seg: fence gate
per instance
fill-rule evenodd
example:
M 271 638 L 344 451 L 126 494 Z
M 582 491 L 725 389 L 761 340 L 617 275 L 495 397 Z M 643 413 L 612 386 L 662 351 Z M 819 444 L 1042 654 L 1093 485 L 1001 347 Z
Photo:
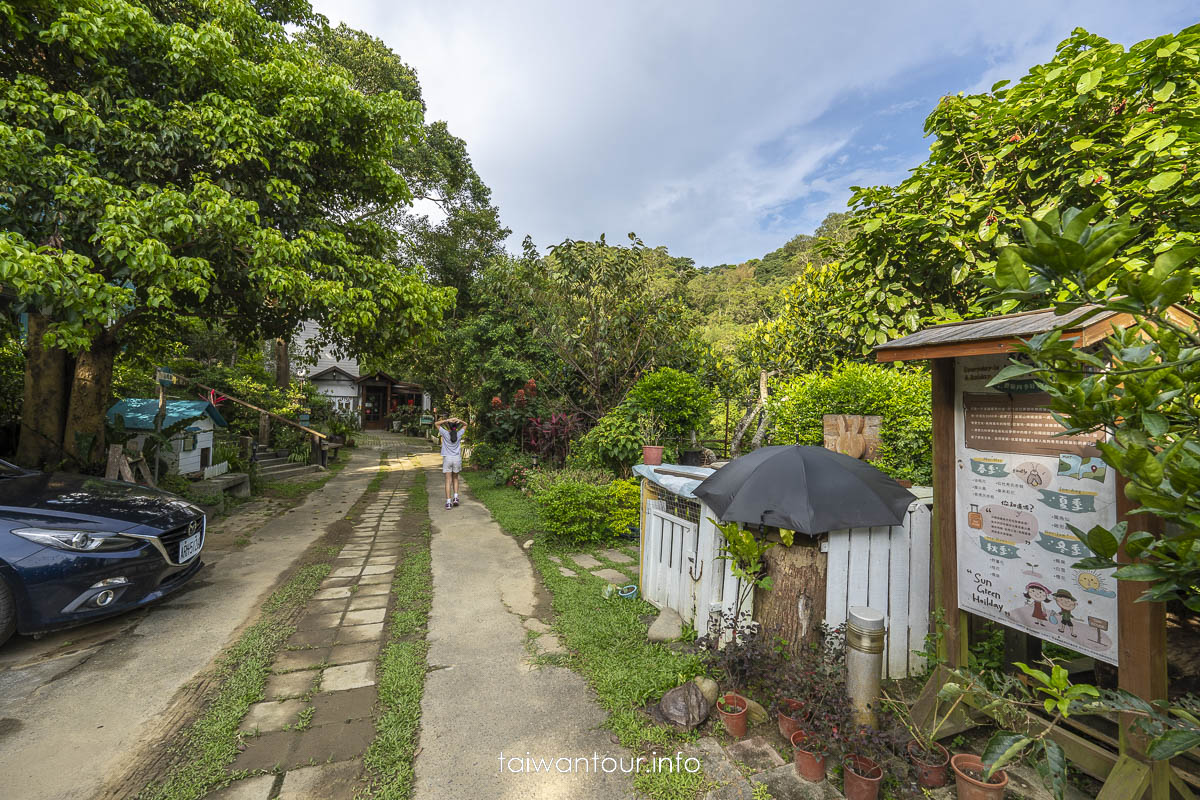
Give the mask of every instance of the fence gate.
M 922 651 L 929 628 L 930 571 L 931 567 L 930 532 L 931 511 L 925 503 L 913 502 L 902 525 L 834 531 L 828 534 L 828 565 L 826 595 L 826 623 L 833 627 L 847 621 L 847 608 L 855 606 L 868 606 L 884 613 L 888 632 L 884 663 L 885 677 L 895 679 L 918 673 L 924 668 L 924 660 L 913 651 Z

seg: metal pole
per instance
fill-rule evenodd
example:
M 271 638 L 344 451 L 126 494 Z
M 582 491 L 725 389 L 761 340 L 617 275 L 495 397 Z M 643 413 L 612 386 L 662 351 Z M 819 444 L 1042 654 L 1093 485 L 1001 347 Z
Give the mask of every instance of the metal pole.
M 850 608 L 846 633 L 846 644 L 847 691 L 850 697 L 854 718 L 858 724 L 875 727 L 882 673 L 884 645 L 886 635 L 884 614 L 874 609 L 860 606 Z

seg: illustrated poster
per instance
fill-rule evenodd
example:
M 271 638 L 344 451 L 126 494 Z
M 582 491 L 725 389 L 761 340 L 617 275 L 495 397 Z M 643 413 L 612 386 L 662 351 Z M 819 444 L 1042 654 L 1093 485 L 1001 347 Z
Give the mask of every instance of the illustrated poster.
M 1005 355 L 957 358 L 955 426 L 956 441 L 958 592 L 962 609 L 1112 664 L 1117 664 L 1117 603 L 1114 579 L 1108 574 L 1072 568 L 1072 563 L 1094 554 L 1072 533 L 1069 525 L 1085 531 L 1096 525 L 1111 527 L 1116 523 L 1116 474 L 1102 460 L 1095 444 L 1101 434 L 1066 437 L 1048 409 L 1048 397 L 1030 381 L 1012 381 L 992 389 L 986 385 L 1011 360 Z

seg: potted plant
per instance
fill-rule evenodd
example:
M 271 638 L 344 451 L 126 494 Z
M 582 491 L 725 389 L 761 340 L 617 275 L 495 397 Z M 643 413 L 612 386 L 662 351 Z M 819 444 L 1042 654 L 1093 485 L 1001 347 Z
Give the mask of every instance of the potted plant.
M 748 705 L 746 699 L 734 692 L 727 692 L 718 698 L 717 709 L 728 733 L 732 736 L 740 739 L 745 735 L 747 727 L 747 711 Z
M 939 731 L 956 711 L 962 699 L 970 692 L 969 688 L 957 696 L 945 713 L 939 715 L 940 698 L 935 701 L 930 727 L 927 732 L 913 719 L 911 708 L 904 700 L 896 700 L 884 693 L 883 698 L 884 705 L 894 713 L 911 738 L 905 749 L 916 771 L 919 786 L 928 789 L 939 788 L 945 785 L 948 778 L 946 769 L 950 759 L 948 751 L 937 740 Z
M 790 741 L 793 734 L 801 730 L 809 715 L 803 702 L 791 697 L 783 697 L 778 701 L 777 718 L 779 732 L 786 740 Z
M 810 782 L 819 782 L 825 779 L 827 758 L 830 748 L 830 740 L 822 732 L 797 730 L 788 738 L 793 748 L 795 769 L 798 776 Z
M 864 755 L 856 753 L 850 753 L 843 762 L 843 790 L 847 800 L 876 800 L 883 777 L 883 769 L 876 761 Z
M 661 465 L 663 449 L 661 442 L 663 434 L 663 425 L 655 414 L 647 412 L 639 415 L 639 426 L 643 441 L 643 463 L 652 466 Z
M 955 777 L 958 800 L 1002 800 L 1009 780 L 1005 770 L 995 770 L 989 778 L 987 768 L 980 757 L 973 754 L 961 753 L 953 756 L 949 761 Z

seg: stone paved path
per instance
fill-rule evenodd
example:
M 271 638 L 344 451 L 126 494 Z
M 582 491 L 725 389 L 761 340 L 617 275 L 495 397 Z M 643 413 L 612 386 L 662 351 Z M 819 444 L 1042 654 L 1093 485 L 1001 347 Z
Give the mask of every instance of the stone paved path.
M 449 798 L 615 800 L 632 795 L 630 776 L 604 770 L 604 757 L 631 759 L 628 751 L 612 743 L 608 731 L 598 728 L 606 717 L 582 678 L 567 668 L 532 664 L 526 644 L 529 633 L 544 630 L 544 621 L 538 622 L 534 569 L 517 541 L 502 532 L 482 505 L 466 494 L 460 507 L 444 511 L 440 472 L 429 471 L 434 596 L 428 634 L 430 668 L 424 691 L 414 799 L 445 800 Z M 570 772 L 526 770 L 524 759 L 592 759 L 596 754 L 600 770 L 585 773 L 575 761 Z M 538 644 L 556 648 L 556 641 L 541 642 L 553 634 L 543 633 Z
M 276 657 L 263 700 L 251 706 L 240 727 L 252 735 L 231 770 L 275 770 L 279 774 L 261 775 L 240 781 L 210 796 L 214 800 L 265 800 L 276 795 L 281 800 L 351 800 L 361 786 L 362 758 L 375 735 L 376 661 L 384 638 L 389 594 L 403 535 L 399 529 L 417 459 L 391 458 L 390 470 L 408 470 L 408 475 L 388 482 L 362 514 L 352 534 L 333 563 L 331 572 L 311 599 L 285 649 Z

